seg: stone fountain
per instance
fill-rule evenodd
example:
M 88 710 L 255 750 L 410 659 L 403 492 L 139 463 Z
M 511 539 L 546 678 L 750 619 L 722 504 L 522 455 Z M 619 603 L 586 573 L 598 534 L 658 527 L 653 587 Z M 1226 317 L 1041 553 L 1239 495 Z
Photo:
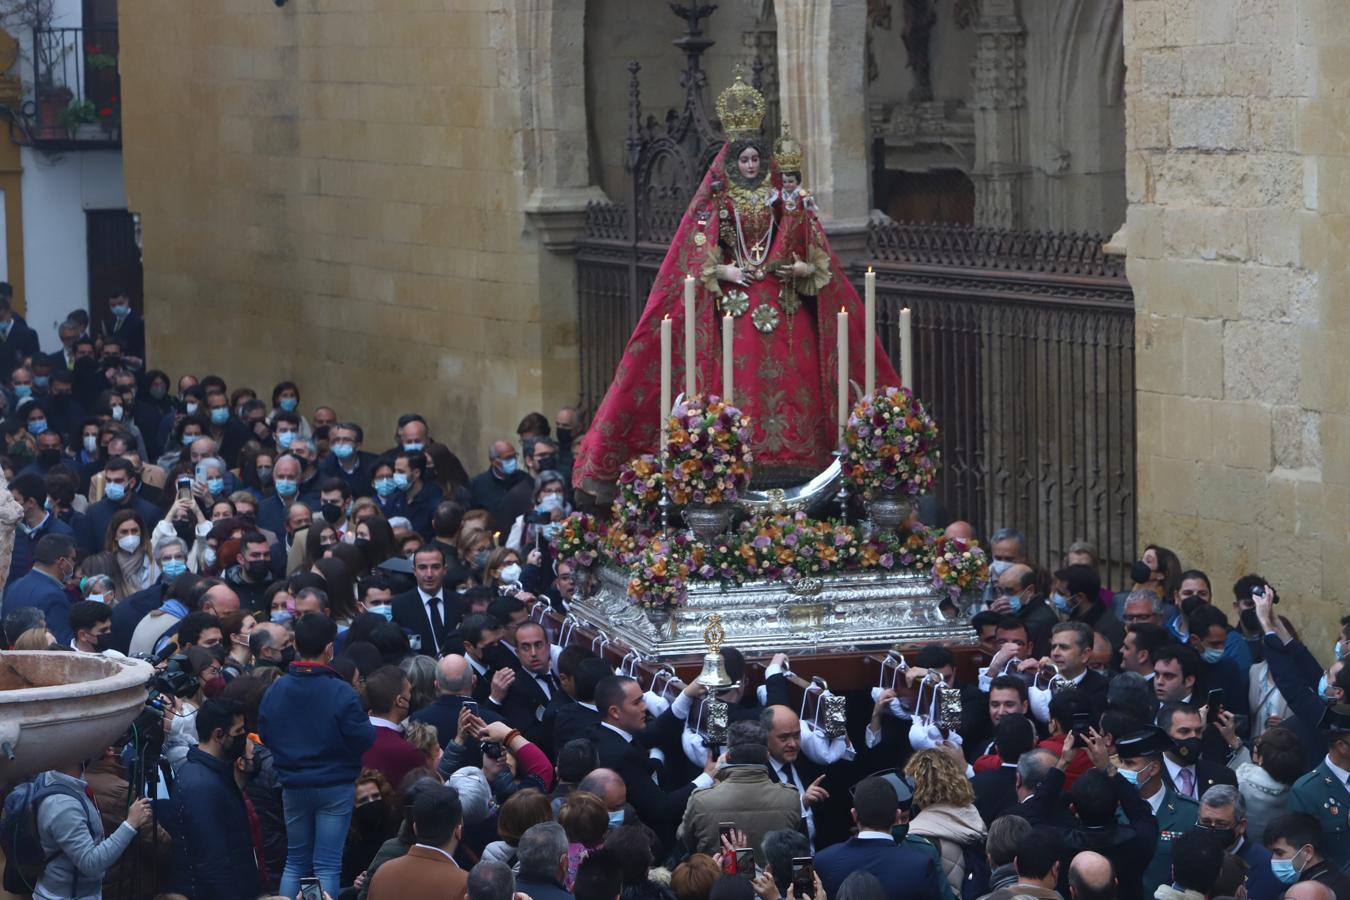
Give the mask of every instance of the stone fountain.
M 154 670 L 147 662 L 80 653 L 0 651 L 0 783 L 12 783 L 37 772 L 89 759 L 124 733 L 146 702 L 146 685 Z M 22 516 L 22 509 L 13 499 L 4 476 L 0 473 L 0 591 L 9 569 L 16 527 Z

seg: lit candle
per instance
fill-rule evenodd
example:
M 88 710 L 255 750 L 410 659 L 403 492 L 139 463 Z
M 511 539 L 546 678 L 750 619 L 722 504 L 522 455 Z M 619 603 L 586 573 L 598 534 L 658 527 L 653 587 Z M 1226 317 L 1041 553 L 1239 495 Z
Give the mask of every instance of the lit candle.
M 865 356 L 865 393 L 870 396 L 875 390 L 875 319 L 876 315 L 875 298 L 876 281 L 873 269 L 869 266 L 865 278 L 865 334 L 864 338 Z
M 695 299 L 695 282 L 692 275 L 686 275 L 684 286 L 684 345 L 685 367 L 685 391 L 686 397 L 694 395 L 697 391 L 695 374 L 696 370 L 695 355 L 695 321 L 694 317 Z
M 733 400 L 733 329 L 734 319 L 732 315 L 725 314 L 722 321 L 722 357 L 723 375 L 722 398 L 725 403 L 731 404 Z
M 914 391 L 913 375 L 913 361 L 911 323 L 911 310 L 907 308 L 901 309 L 900 326 L 902 376 L 902 385 Z
M 668 440 L 668 421 L 672 403 L 671 395 L 672 387 L 672 324 L 668 314 L 661 322 L 661 339 L 660 426 L 660 440 L 659 451 L 664 458 Z
M 837 316 L 838 393 L 838 446 L 842 449 L 844 441 L 844 432 L 848 415 L 848 313 L 842 306 Z

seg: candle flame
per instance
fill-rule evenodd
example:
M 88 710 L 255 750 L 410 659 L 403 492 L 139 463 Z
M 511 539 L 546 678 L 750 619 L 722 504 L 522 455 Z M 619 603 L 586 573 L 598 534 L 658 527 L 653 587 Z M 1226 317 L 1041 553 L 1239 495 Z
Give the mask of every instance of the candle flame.
M 868 274 L 873 274 L 873 268 L 870 264 L 867 270 Z
M 842 314 L 847 314 L 846 311 L 845 307 L 841 305 L 840 312 Z
M 671 315 L 667 314 L 664 317 L 664 321 L 668 321 L 670 320 L 670 316 Z

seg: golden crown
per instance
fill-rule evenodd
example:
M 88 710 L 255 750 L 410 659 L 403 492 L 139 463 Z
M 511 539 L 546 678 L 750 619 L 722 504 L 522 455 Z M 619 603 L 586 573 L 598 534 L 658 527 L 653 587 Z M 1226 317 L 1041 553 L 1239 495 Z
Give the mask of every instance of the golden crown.
M 734 140 L 754 136 L 759 132 L 766 110 L 766 101 L 760 92 L 744 82 L 743 78 L 738 73 L 733 84 L 720 94 L 716 103 L 716 108 L 723 130 L 730 139 Z
M 800 172 L 804 161 L 804 150 L 792 135 L 788 123 L 784 122 L 782 129 L 782 134 L 775 144 L 774 151 L 774 157 L 779 166 L 779 170 L 783 172 Z

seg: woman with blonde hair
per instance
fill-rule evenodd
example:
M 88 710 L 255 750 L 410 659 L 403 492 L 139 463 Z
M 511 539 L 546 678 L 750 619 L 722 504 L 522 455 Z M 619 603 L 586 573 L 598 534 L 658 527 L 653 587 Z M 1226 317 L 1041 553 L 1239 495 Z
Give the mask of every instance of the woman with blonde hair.
M 960 896 L 965 877 L 964 847 L 984 841 L 986 831 L 980 814 L 974 805 L 974 792 L 965 774 L 965 762 L 957 748 L 954 754 L 945 749 L 925 749 L 913 755 L 905 766 L 905 772 L 914 784 L 912 807 L 918 813 L 910 818 L 908 835 L 926 838 L 937 847 L 945 874 L 954 894 Z

